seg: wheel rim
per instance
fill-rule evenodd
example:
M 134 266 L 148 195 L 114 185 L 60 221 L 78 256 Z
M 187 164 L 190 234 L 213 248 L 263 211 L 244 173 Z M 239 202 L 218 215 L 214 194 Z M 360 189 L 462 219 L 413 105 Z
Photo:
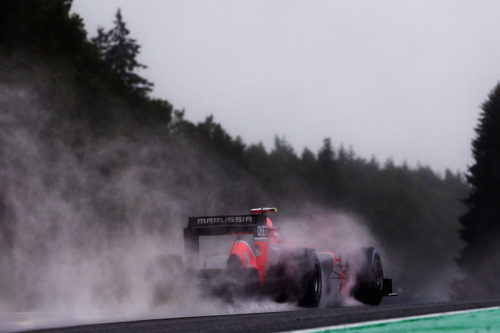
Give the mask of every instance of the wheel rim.
M 377 277 L 376 284 L 378 289 L 381 289 L 382 287 L 383 281 L 381 276 L 379 274 Z
M 321 279 L 319 271 L 317 269 L 313 282 L 313 286 L 315 295 L 319 295 L 321 292 Z
M 379 291 L 381 291 L 383 287 L 383 276 L 380 259 L 377 258 L 374 269 L 375 271 L 376 286 Z

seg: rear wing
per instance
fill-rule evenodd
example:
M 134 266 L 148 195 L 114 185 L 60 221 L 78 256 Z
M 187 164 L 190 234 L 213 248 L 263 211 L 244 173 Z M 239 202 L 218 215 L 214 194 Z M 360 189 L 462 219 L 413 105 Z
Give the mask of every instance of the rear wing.
M 263 212 L 258 214 L 242 215 L 212 216 L 189 217 L 187 226 L 184 230 L 184 242 L 186 259 L 192 263 L 197 258 L 199 251 L 199 236 L 210 236 L 234 234 L 252 234 L 257 237 L 264 237 L 268 236 L 268 230 L 266 226 L 266 214 Z

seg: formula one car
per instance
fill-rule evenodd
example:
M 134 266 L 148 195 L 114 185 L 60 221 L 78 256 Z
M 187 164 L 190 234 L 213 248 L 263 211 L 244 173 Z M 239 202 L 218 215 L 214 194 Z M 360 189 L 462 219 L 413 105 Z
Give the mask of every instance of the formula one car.
M 201 288 L 211 295 L 216 295 L 230 300 L 236 296 L 266 295 L 278 302 L 297 302 L 298 306 L 313 307 L 325 304 L 330 304 L 347 292 L 356 299 L 366 304 L 377 305 L 381 302 L 383 296 L 392 295 L 392 280 L 384 277 L 380 255 L 372 246 L 362 250 L 362 262 L 357 271 L 352 272 L 347 268 L 348 264 L 343 262 L 340 257 L 329 251 L 319 251 L 314 248 L 290 248 L 282 244 L 276 229 L 267 214 L 277 212 L 277 208 L 257 208 L 251 210 L 251 214 L 243 215 L 189 217 L 188 225 L 184 230 L 184 237 L 187 266 L 196 268 Z M 232 247 L 225 250 L 226 255 L 215 255 L 200 259 L 200 237 L 232 235 Z

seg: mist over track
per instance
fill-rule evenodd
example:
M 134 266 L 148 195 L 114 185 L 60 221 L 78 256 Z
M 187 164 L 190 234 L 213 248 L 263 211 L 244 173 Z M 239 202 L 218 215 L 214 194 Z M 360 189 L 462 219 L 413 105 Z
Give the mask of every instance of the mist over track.
M 260 332 L 258 333 L 285 331 L 354 323 L 368 321 L 453 311 L 490 307 L 500 305 L 500 299 L 484 301 L 405 304 L 383 304 L 377 307 L 365 306 L 319 309 L 300 309 L 293 311 L 262 313 L 191 317 L 162 319 L 110 323 L 40 330 L 36 332 L 151 332 L 218 332 L 222 331 L 229 332 Z

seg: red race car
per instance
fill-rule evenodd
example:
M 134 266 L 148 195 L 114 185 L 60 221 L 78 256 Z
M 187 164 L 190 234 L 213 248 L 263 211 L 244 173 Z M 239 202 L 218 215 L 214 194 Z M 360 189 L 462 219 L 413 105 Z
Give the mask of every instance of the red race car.
M 184 230 L 184 239 L 187 265 L 197 270 L 201 289 L 207 293 L 231 300 L 238 296 L 268 296 L 278 302 L 297 302 L 298 306 L 311 307 L 336 302 L 347 293 L 365 304 L 378 305 L 384 295 L 392 295 L 392 280 L 384 278 L 380 254 L 372 247 L 362 249 L 362 263 L 355 273 L 350 271 L 347 264 L 332 252 L 300 247 L 291 248 L 283 245 L 275 228 L 268 214 L 277 212 L 277 208 L 257 208 L 252 210 L 250 215 L 211 216 L 189 217 L 188 225 Z M 223 236 L 232 235 L 231 242 L 223 255 L 214 255 L 202 259 L 200 255 L 200 238 L 206 239 L 206 236 Z

